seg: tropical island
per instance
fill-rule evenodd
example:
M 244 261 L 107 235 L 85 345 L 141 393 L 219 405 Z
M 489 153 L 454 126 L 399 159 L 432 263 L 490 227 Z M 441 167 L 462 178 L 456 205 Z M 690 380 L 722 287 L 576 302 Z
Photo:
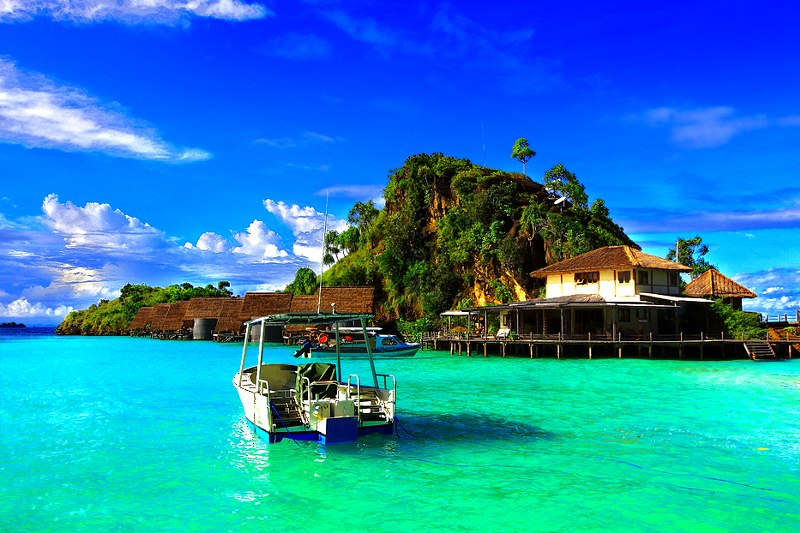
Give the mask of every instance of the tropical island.
M 409 336 L 440 328 L 444 311 L 502 305 L 546 297 L 546 280 L 530 274 L 551 265 L 606 247 L 626 247 L 637 252 L 640 248 L 612 219 L 602 198 L 589 203 L 584 184 L 562 164 L 555 165 L 536 182 L 526 175 L 525 163 L 535 154 L 521 138 L 511 154 L 523 164 L 523 173 L 501 171 L 439 153 L 409 156 L 403 166 L 392 171 L 384 191 L 385 207 L 379 210 L 372 202 L 357 202 L 348 214 L 349 227 L 341 233 L 330 231 L 324 237 L 323 263 L 328 267 L 321 280 L 310 268 L 301 268 L 283 292 L 298 297 L 315 294 L 319 287 L 371 287 L 375 323 Z M 215 286 L 195 287 L 188 283 L 163 288 L 126 284 L 116 300 L 102 300 L 86 309 L 70 313 L 57 329 L 58 334 L 127 335 L 140 309 L 194 299 L 231 298 L 230 282 L 221 281 Z M 709 308 L 710 319 L 720 323 L 728 335 L 764 337 L 764 329 L 756 316 L 719 301 Z M 665 259 L 682 263 L 693 278 L 714 267 L 704 259 L 708 249 L 699 237 L 678 240 L 678 247 L 667 251 Z
M 26 325 L 23 323 L 12 322 L 14 321 L 10 322 L 6 322 L 0 323 L 0 328 L 26 328 Z

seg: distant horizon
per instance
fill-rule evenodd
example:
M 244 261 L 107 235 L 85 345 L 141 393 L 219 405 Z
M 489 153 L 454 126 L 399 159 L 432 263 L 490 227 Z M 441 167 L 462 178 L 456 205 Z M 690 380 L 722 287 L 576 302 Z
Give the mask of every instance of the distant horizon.
M 239 292 L 283 289 L 302 266 L 319 273 L 323 224 L 340 232 L 354 203 L 373 200 L 380 208 L 387 175 L 414 154 L 439 152 L 503 171 L 522 172 L 523 168 L 510 154 L 517 138 L 525 137 L 536 154 L 526 165 L 527 176 L 538 182 L 553 165 L 561 163 L 585 185 L 590 202 L 602 197 L 613 219 L 646 252 L 663 258 L 678 238 L 701 236 L 710 249 L 705 259 L 759 296 L 743 303 L 746 310 L 775 314 L 800 308 L 800 109 L 795 88 L 800 85 L 800 34 L 796 30 L 800 5 L 782 3 L 768 8 L 749 0 L 732 4 L 686 1 L 643 8 L 638 2 L 549 4 L 512 2 L 491 10 L 482 2 L 394 4 L 340 0 L 269 3 L 258 0 L 170 2 L 33 0 L 9 3 L 0 14 L 0 205 L 0 320 L 59 322 L 67 313 L 116 296 L 125 283 L 206 285 L 225 278 Z

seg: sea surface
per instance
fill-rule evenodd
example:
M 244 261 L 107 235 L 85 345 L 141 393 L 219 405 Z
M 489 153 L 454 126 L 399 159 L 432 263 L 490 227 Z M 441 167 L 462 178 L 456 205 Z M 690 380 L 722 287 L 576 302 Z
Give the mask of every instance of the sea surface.
M 395 437 L 369 436 L 355 444 L 331 446 L 286 441 L 270 445 L 252 435 L 231 382 L 241 357 L 241 345 L 125 338 L 55 337 L 50 330 L 20 332 L 0 330 L 0 531 L 327 531 L 717 531 L 800 531 L 800 361 L 760 363 L 737 361 L 570 360 L 452 356 L 445 352 L 421 351 L 415 358 L 377 361 L 378 371 L 397 376 L 399 424 Z M 291 348 L 273 344 L 266 352 L 277 361 L 294 362 Z M 346 361 L 344 371 L 369 375 L 367 362 Z

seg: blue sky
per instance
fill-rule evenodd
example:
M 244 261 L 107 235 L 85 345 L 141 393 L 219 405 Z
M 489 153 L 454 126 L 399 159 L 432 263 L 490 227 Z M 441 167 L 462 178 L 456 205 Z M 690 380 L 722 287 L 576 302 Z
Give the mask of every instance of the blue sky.
M 538 154 L 526 166 L 535 181 L 551 166 L 561 162 L 585 184 L 591 199 L 604 198 L 613 218 L 648 252 L 662 257 L 677 237 L 701 236 L 711 249 L 706 259 L 759 294 L 745 309 L 774 313 L 794 310 L 800 303 L 800 9 L 789 2 L 675 2 L 644 6 L 638 2 L 454 2 L 173 0 L 0 0 L 0 318 L 43 324 L 58 323 L 67 312 L 116 295 L 126 282 L 160 285 L 186 281 L 199 285 L 229 279 L 235 292 L 282 289 L 303 265 L 319 270 L 319 240 L 328 197 L 329 225 L 339 229 L 355 201 L 379 200 L 389 172 L 417 152 L 441 152 L 495 168 L 522 170 L 509 154 L 516 138 L 525 136 Z

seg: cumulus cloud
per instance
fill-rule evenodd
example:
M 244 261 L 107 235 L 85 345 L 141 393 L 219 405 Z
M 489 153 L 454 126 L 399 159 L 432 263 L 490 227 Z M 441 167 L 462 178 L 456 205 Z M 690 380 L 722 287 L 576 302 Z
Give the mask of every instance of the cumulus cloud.
M 753 290 L 758 296 L 754 299 L 746 299 L 742 302 L 745 310 L 758 312 L 773 316 L 787 314 L 792 317 L 800 306 L 800 269 L 792 268 L 772 268 L 767 270 L 743 274 L 735 276 L 736 281 Z
M 645 114 L 645 119 L 652 125 L 666 125 L 671 128 L 671 141 L 677 144 L 691 148 L 713 148 L 727 143 L 734 137 L 744 132 L 764 128 L 769 125 L 769 120 L 764 115 L 744 116 L 737 116 L 735 109 L 723 106 L 683 110 L 667 107 L 661 107 L 648 110 Z
M 50 194 L 43 201 L 42 209 L 45 215 L 45 224 L 62 236 L 68 248 L 88 246 L 89 247 L 110 250 L 135 250 L 150 249 L 163 245 L 164 238 L 162 233 L 149 225 L 116 209 L 112 209 L 110 205 L 90 202 L 83 207 L 76 206 L 72 202 L 60 203 L 57 194 Z
M 231 250 L 235 253 L 267 259 L 285 258 L 289 256 L 285 250 L 281 250 L 278 246 L 280 239 L 279 235 L 270 229 L 261 220 L 254 220 L 247 229 L 246 231 L 234 234 L 233 238 L 242 245 Z
M 177 149 L 162 141 L 152 129 L 139 124 L 128 117 L 113 105 L 104 105 L 78 89 L 57 84 L 44 76 L 35 74 L 22 74 L 14 63 L 0 59 L 0 141 L 40 148 L 54 148 L 69 151 L 97 151 L 121 157 L 181 162 L 197 161 L 209 158 L 211 154 L 199 149 Z
M 45 306 L 41 303 L 31 303 L 25 297 L 14 300 L 7 305 L 0 303 L 0 316 L 7 317 L 33 318 L 40 317 L 63 317 L 73 311 L 73 307 L 69 306 L 60 305 L 54 308 Z
M 200 250 L 209 251 L 216 253 L 221 253 L 227 251 L 227 242 L 224 237 L 212 232 L 205 232 L 200 237 L 195 246 L 187 242 L 185 245 L 186 248 L 196 248 Z
M 127 23 L 171 24 L 194 17 L 240 21 L 263 18 L 273 14 L 270 10 L 258 3 L 249 3 L 238 0 L 116 0 L 112 1 L 96 0 L 0 0 L 0 21 L 24 21 L 39 17 L 45 17 L 78 23 L 88 23 L 111 20 Z

